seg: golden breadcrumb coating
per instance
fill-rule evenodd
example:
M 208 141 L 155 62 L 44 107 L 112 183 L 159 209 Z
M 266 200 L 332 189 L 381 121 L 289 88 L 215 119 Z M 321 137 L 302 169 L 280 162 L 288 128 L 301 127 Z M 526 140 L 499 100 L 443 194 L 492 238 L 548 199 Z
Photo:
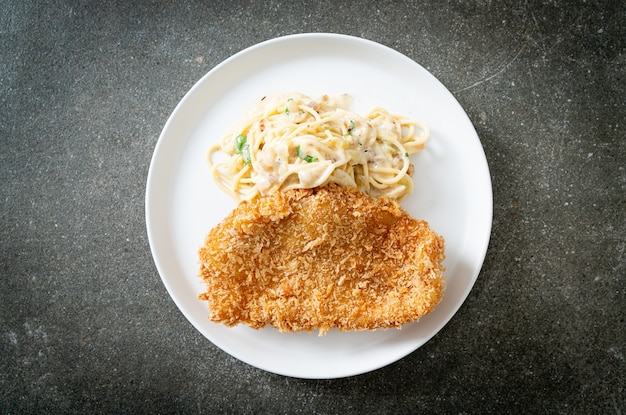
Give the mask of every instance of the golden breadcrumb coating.
M 209 320 L 231 326 L 243 323 L 257 329 L 269 325 L 283 331 L 311 331 L 317 329 L 321 335 L 333 328 L 341 330 L 369 330 L 383 328 L 398 328 L 429 313 L 442 298 L 445 281 L 443 277 L 444 239 L 431 230 L 426 222 L 414 219 L 394 201 L 370 197 L 353 189 L 330 185 L 319 189 L 298 189 L 272 195 L 253 202 L 242 202 L 217 226 L 211 230 L 199 252 L 201 266 L 200 275 L 206 285 L 206 292 L 198 297 L 209 302 Z

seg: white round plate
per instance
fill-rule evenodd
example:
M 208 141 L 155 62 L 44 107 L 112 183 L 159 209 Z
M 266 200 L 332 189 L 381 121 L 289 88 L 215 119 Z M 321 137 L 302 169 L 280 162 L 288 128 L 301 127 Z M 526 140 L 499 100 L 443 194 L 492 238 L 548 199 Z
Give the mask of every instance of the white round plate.
M 166 124 L 155 148 L 148 174 L 146 196 L 146 218 L 149 241 L 157 269 L 171 297 L 188 320 L 215 345 L 240 360 L 267 371 L 291 377 L 321 379 L 345 377 L 374 370 L 396 361 L 417 349 L 437 333 L 453 316 L 467 297 L 481 269 L 490 236 L 492 216 L 492 193 L 490 175 L 481 143 L 467 115 L 449 91 L 423 67 L 393 49 L 361 38 L 334 34 L 301 34 L 282 37 L 266 41 L 239 52 L 218 65 L 197 82 L 176 107 Z M 206 162 L 207 149 L 231 129 L 261 97 L 268 94 L 296 91 L 315 97 L 345 93 L 354 96 L 354 111 L 364 113 L 376 106 L 420 120 L 431 128 L 431 137 L 424 150 L 413 156 L 415 191 L 401 203 L 413 217 L 424 219 L 446 239 L 446 289 L 443 300 L 431 314 L 403 328 L 368 332 L 331 332 L 321 337 L 314 333 L 281 333 L 271 328 L 256 330 L 244 326 L 228 327 L 208 321 L 207 303 L 196 298 L 205 289 L 199 278 L 197 252 L 209 231 L 237 205 L 215 185 Z

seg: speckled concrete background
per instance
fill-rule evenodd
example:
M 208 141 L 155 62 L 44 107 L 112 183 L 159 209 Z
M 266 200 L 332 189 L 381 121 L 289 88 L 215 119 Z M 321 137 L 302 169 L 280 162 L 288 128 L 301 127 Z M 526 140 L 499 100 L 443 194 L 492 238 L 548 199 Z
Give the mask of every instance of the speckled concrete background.
M 0 5 L 0 413 L 418 413 L 623 413 L 626 408 L 626 325 L 624 321 L 626 270 L 626 4 L 622 1 L 540 1 L 310 2 L 190 2 L 4 1 Z M 169 298 L 152 261 L 145 230 L 144 195 L 149 162 L 160 131 L 175 105 L 196 81 L 218 63 L 243 48 L 277 36 L 308 31 L 353 34 L 390 46 L 416 60 L 444 83 L 466 109 L 484 145 L 493 180 L 494 216 L 491 244 L 477 284 L 458 314 L 435 338 L 409 356 L 385 368 L 359 376 L 335 380 L 301 380 L 270 374 L 237 361 L 208 342 L 191 326 Z

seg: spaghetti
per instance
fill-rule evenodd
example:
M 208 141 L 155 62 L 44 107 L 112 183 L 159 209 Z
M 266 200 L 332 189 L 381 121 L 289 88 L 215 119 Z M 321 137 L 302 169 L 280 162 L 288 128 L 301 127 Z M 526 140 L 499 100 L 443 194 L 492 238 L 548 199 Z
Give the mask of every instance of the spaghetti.
M 296 93 L 262 98 L 260 104 L 235 130 L 209 149 L 208 162 L 217 185 L 237 201 L 248 200 L 295 188 L 313 188 L 332 183 L 355 188 L 371 196 L 400 200 L 413 191 L 411 155 L 422 149 L 430 134 L 428 127 L 418 121 L 392 114 L 378 106 L 363 117 L 349 110 L 351 99 L 350 95 L 323 96 L 318 100 Z

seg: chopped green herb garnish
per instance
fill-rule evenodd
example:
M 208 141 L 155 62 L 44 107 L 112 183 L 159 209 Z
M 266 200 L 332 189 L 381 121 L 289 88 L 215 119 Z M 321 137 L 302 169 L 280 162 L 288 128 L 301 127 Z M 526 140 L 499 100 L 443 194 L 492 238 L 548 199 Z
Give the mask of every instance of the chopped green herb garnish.
M 349 123 L 348 134 L 350 135 L 352 134 L 352 130 L 355 128 L 355 124 L 353 120 L 350 120 Z
M 244 134 L 240 134 L 235 138 L 234 149 L 236 154 L 241 154 L 243 158 L 245 164 L 247 164 L 251 161 L 249 145 L 247 143 L 247 138 Z
M 319 160 L 317 159 L 319 158 L 308 155 L 302 152 L 300 146 L 297 146 L 297 156 L 302 159 L 309 163 L 314 162 Z
M 243 146 L 245 146 L 247 141 L 247 137 L 245 135 L 241 134 L 235 138 L 234 149 L 237 154 L 241 154 L 242 152 Z
M 249 164 L 251 162 L 251 158 L 249 145 L 246 144 L 242 149 L 242 155 L 244 162 L 245 165 Z
M 405 152 L 405 157 L 409 157 L 409 156 L 408 152 Z
M 291 115 L 290 114 L 289 106 L 288 106 L 290 101 L 293 101 L 293 98 L 289 98 L 287 101 L 287 103 L 285 108 L 285 112 L 287 115 Z

